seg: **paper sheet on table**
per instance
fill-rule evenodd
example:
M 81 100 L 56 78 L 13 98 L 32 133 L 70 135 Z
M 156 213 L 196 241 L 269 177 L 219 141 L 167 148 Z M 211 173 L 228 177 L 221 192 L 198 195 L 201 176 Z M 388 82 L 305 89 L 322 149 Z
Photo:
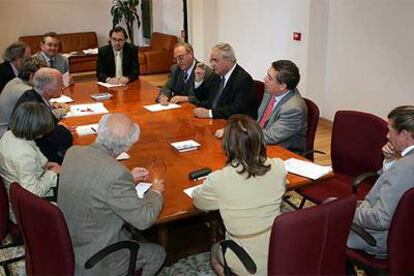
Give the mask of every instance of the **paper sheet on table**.
M 77 134 L 81 136 L 86 135 L 96 134 L 99 126 L 98 124 L 87 124 L 89 125 L 84 125 L 76 127 L 76 130 Z
M 98 54 L 98 48 L 91 48 L 83 50 L 83 53 L 86 54 Z
M 151 112 L 154 112 L 167 110 L 181 108 L 181 106 L 177 104 L 171 103 L 167 104 L 169 105 L 163 105 L 159 104 L 147 105 L 143 107 Z
M 189 139 L 191 140 L 187 140 L 171 143 L 170 145 L 180 152 L 182 152 L 194 150 L 198 149 L 201 145 L 197 142 L 193 140 Z
M 70 78 L 69 71 L 66 72 L 62 75 L 63 79 L 63 83 L 65 87 L 68 87 L 70 84 Z
M 120 154 L 115 158 L 118 160 L 125 160 L 130 158 L 131 157 L 128 153 L 124 152 Z
M 320 165 L 307 161 L 305 161 L 293 158 L 289 159 L 284 161 L 285 165 L 286 168 L 288 172 L 309 178 L 313 180 L 315 180 L 331 172 L 333 167 L 329 166 L 324 166 Z
M 148 183 L 142 182 L 140 183 L 138 183 L 135 187 L 137 194 L 138 197 L 142 199 L 143 198 L 146 191 L 151 187 L 152 183 Z
M 106 113 L 110 113 L 109 112 L 102 103 L 92 103 L 90 104 L 86 104 L 72 105 L 70 106 L 70 110 L 66 115 L 65 117 L 75 117 L 100 114 Z
M 67 96 L 63 95 L 61 95 L 61 96 L 57 98 L 53 98 L 48 101 L 51 103 L 55 102 L 60 103 L 68 103 L 73 102 L 73 99 Z
M 200 185 L 192 186 L 194 187 L 187 188 L 183 190 L 185 194 L 191 198 L 192 198 L 192 193 L 194 190 L 195 189 L 201 186 L 203 184 L 198 184 Z
M 118 87 L 125 86 L 125 84 L 112 84 L 101 82 L 97 82 L 97 84 L 108 88 Z

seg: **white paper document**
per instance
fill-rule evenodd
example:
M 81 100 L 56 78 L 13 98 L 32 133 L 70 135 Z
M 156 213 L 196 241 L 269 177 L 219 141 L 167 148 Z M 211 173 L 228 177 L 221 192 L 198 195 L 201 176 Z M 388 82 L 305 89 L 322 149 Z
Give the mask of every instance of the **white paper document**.
M 167 110 L 181 108 L 181 106 L 177 104 L 171 103 L 167 104 L 169 105 L 163 105 L 159 104 L 147 105 L 143 107 L 151 112 L 154 112 Z
M 309 178 L 313 180 L 315 180 L 331 172 L 333 167 L 329 166 L 324 166 L 313 163 L 309 161 L 305 161 L 293 158 L 289 159 L 284 161 L 285 165 L 286 168 L 288 172 Z
M 125 84 L 112 84 L 101 82 L 97 82 L 97 84 L 103 86 L 107 88 L 111 88 L 125 86 Z
M 87 124 L 89 125 L 84 125 L 76 127 L 76 130 L 77 134 L 81 136 L 86 135 L 96 134 L 99 126 L 98 124 Z
M 86 49 L 82 51 L 83 53 L 89 55 L 98 54 L 98 48 L 88 48 L 90 49 Z
M 185 194 L 189 196 L 191 198 L 192 198 L 192 194 L 194 190 L 202 185 L 203 184 L 200 184 L 189 188 L 187 188 L 183 190 Z
M 138 183 L 135 187 L 137 194 L 138 197 L 142 199 L 143 198 L 146 191 L 151 187 L 152 183 L 148 183 L 142 182 L 140 183 Z
M 183 141 L 175 142 L 170 144 L 171 146 L 180 152 L 182 152 L 194 150 L 198 149 L 201 145 L 197 142 L 193 140 L 185 140 Z
M 110 113 L 109 112 L 102 103 L 93 103 L 91 104 L 86 104 L 72 105 L 70 106 L 70 110 L 66 115 L 65 117 L 75 117 L 93 115 L 99 114 Z
M 130 158 L 131 157 L 128 153 L 124 152 L 120 154 L 115 158 L 118 160 L 125 160 Z
M 61 96 L 57 98 L 53 98 L 48 101 L 51 103 L 55 102 L 60 103 L 68 103 L 73 102 L 73 99 L 72 98 L 62 94 Z

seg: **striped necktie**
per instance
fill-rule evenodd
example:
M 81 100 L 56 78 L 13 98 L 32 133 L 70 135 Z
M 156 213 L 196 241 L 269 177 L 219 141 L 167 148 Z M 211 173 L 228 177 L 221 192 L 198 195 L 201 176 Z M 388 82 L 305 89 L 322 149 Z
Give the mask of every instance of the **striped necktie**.
M 217 105 L 222 94 L 224 90 L 225 84 L 225 77 L 223 76 L 220 77 L 220 82 L 219 89 L 215 97 L 214 98 L 212 105 L 212 108 L 215 108 Z

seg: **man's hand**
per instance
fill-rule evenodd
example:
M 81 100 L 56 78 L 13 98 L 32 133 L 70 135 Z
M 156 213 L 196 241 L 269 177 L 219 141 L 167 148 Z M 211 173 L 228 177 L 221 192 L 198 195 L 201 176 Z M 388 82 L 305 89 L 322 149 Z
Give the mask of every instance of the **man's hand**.
M 220 128 L 222 129 L 218 129 L 215 133 L 214 135 L 216 136 L 214 137 L 221 139 L 223 137 L 224 133 L 224 128 Z
M 138 184 L 140 182 L 147 180 L 149 175 L 149 171 L 147 169 L 139 167 L 134 167 L 131 172 L 133 176 L 134 180 L 135 183 Z
M 204 108 L 198 107 L 193 109 L 193 114 L 195 117 L 202 118 L 208 118 L 209 116 L 209 110 Z
M 72 133 L 76 131 L 76 127 L 74 126 L 69 126 L 62 122 L 58 122 L 58 126 L 59 125 L 66 128 L 67 129 L 72 132 Z
M 59 164 L 54 162 L 48 162 L 46 165 L 47 170 L 49 170 L 53 171 L 58 174 L 59 172 L 60 174 L 60 170 L 61 168 Z
M 165 189 L 164 184 L 164 180 L 155 180 L 152 184 L 149 190 L 151 190 L 159 192 L 159 193 L 163 194 L 163 193 Z
M 382 152 L 386 161 L 391 161 L 395 159 L 398 153 L 395 150 L 392 144 L 389 141 L 383 146 L 382 151 Z
M 107 80 L 107 83 L 112 84 L 120 84 L 120 79 L 116 77 L 112 78 L 108 78 Z
M 51 106 L 52 106 L 53 109 L 61 108 L 64 109 L 64 110 L 66 113 L 70 111 L 70 106 L 68 104 L 64 103 L 53 102 Z
M 127 84 L 129 82 L 129 78 L 124 76 L 123 76 L 119 78 L 119 83 L 122 84 Z
M 160 95 L 158 98 L 158 102 L 162 105 L 168 105 L 169 103 L 168 97 L 164 95 Z
M 188 101 L 188 97 L 186 96 L 175 96 L 171 98 L 170 102 L 173 103 L 187 102 Z
M 205 74 L 206 71 L 205 68 L 206 65 L 202 64 L 203 63 L 198 63 L 196 66 L 194 73 L 195 75 L 195 80 L 196 82 L 200 82 L 203 81 Z

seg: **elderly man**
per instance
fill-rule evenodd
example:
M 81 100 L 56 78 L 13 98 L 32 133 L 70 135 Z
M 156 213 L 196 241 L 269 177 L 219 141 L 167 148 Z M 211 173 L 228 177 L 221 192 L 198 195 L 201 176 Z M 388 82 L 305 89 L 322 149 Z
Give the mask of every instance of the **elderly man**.
M 179 42 L 174 47 L 174 60 L 177 62 L 171 67 L 168 81 L 164 85 L 161 89 L 157 101 L 166 106 L 169 102 L 173 103 L 188 102 L 196 104 L 199 102 L 194 93 L 195 71 L 198 66 L 205 70 L 205 80 L 201 85 L 205 85 L 211 81 L 215 76 L 210 68 L 198 62 L 194 57 L 193 47 L 189 44 L 184 42 Z
M 32 89 L 33 83 L 33 76 L 36 71 L 40 68 L 46 66 L 44 62 L 34 57 L 24 57 L 22 63 L 22 67 L 19 73 L 19 76 L 14 78 L 7 83 L 3 90 L 3 92 L 0 96 L 0 137 L 7 131 L 10 118 L 16 104 L 18 100 L 25 91 Z
M 54 107 L 49 104 L 50 99 L 53 98 L 60 97 L 63 87 L 62 75 L 58 70 L 50 68 L 40 68 L 34 75 L 33 80 L 34 88 L 25 92 L 19 99 L 16 104 L 15 108 L 23 102 L 32 101 L 46 104 L 49 108 L 50 112 L 53 114 L 55 126 L 51 132 L 37 139 L 36 138 L 36 143 L 39 147 L 42 153 L 46 156 L 49 161 L 56 162 L 60 164 L 62 163 L 65 152 L 72 144 L 73 140 L 71 132 L 63 125 L 58 124 L 58 119 L 53 111 Z M 68 108 L 61 110 L 67 112 Z M 61 117 L 62 113 L 58 116 Z
M 4 62 L 0 64 L 0 94 L 7 83 L 18 75 L 20 70 L 21 70 L 23 57 L 30 56 L 30 47 L 26 43 L 18 41 L 12 44 L 6 48 L 3 55 Z
M 101 261 L 92 270 L 85 270 L 84 264 L 94 253 L 103 248 L 119 241 L 128 239 L 122 229 L 125 222 L 130 224 L 139 229 L 146 229 L 152 225 L 162 209 L 164 188 L 163 181 L 155 181 L 142 199 L 138 198 L 135 189 L 135 184 L 146 179 L 149 172 L 143 168 L 134 168 L 131 172 L 121 163 L 116 160 L 116 156 L 130 148 L 138 140 L 140 132 L 139 127 L 123 114 L 116 113 L 105 115 L 101 118 L 95 143 L 89 146 L 75 146 L 68 150 L 62 166 L 59 182 L 59 191 L 58 204 L 64 214 L 72 239 L 75 255 L 76 264 L 75 275 L 125 275 L 128 267 L 129 251 L 119 251 L 112 254 Z M 136 263 L 138 268 L 143 268 L 143 275 L 155 275 L 165 260 L 165 250 L 160 246 L 155 244 L 140 242 L 140 247 Z
M 257 113 L 256 94 L 254 88 L 254 83 L 252 78 L 241 66 L 237 64 L 235 54 L 233 49 L 228 43 L 221 43 L 212 48 L 210 57 L 210 61 L 213 71 L 220 77 L 206 85 L 195 88 L 195 96 L 202 101 L 193 111 L 194 116 L 200 118 L 215 118 L 226 119 L 235 114 L 246 114 L 256 119 Z M 196 71 L 196 80 L 202 82 L 205 78 L 205 71 L 198 67 Z
M 366 197 L 357 208 L 354 217 L 353 222 L 363 228 L 373 236 L 376 240 L 376 246 L 370 246 L 356 234 L 351 231 L 347 243 L 348 247 L 363 250 L 380 258 L 387 257 L 387 244 L 388 230 L 396 208 L 403 194 L 409 189 L 414 187 L 414 105 L 397 107 L 388 114 L 388 132 L 387 136 L 388 140 L 387 144 L 383 147 L 382 152 L 384 156 L 384 163 L 378 179 Z
M 135 45 L 125 42 L 128 38 L 127 34 L 124 28 L 120 27 L 116 27 L 109 32 L 110 41 L 109 45 L 104 46 L 98 49 L 98 56 L 96 74 L 98 81 L 114 84 L 125 84 L 138 78 L 139 74 L 138 49 Z

